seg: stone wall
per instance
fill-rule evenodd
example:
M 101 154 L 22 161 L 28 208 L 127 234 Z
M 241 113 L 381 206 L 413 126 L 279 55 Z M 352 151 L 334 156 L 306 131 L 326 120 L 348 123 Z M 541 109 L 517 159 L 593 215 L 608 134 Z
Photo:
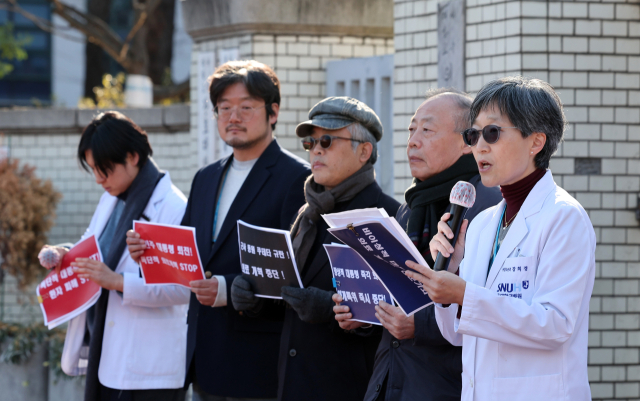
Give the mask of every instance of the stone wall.
M 565 142 L 550 163 L 555 180 L 580 201 L 590 215 L 597 236 L 596 279 L 590 307 L 589 374 L 593 399 L 638 399 L 640 395 L 640 231 L 635 215 L 640 187 L 640 6 L 637 1 L 514 1 L 466 0 L 465 89 L 472 94 L 492 78 L 515 74 L 541 78 L 551 83 L 559 91 L 570 124 L 565 136 Z M 410 117 L 422 101 L 425 90 L 436 86 L 438 78 L 437 0 L 411 1 L 395 0 L 395 64 L 394 122 L 396 153 L 396 195 L 409 185 L 410 174 L 404 153 Z
M 63 196 L 58 206 L 55 224 L 49 235 L 49 243 L 76 242 L 88 226 L 103 189 L 95 183 L 93 176 L 79 167 L 76 154 L 82 128 L 88 124 L 97 111 L 89 110 L 66 110 L 37 109 L 31 110 L 1 112 L 0 130 L 4 135 L 4 145 L 10 146 L 10 156 L 20 160 L 20 164 L 28 164 L 36 167 L 36 176 L 51 180 L 54 186 Z M 196 171 L 195 158 L 191 157 L 196 150 L 189 133 L 189 113 L 187 105 L 162 108 L 120 110 L 148 132 L 156 161 L 161 168 L 169 172 L 175 185 L 188 195 L 192 178 Z M 7 277 L 0 292 L 0 299 L 4 299 L 4 321 L 16 321 L 25 322 L 41 319 L 39 308 L 32 304 L 36 289 L 23 293 L 16 290 L 13 277 Z

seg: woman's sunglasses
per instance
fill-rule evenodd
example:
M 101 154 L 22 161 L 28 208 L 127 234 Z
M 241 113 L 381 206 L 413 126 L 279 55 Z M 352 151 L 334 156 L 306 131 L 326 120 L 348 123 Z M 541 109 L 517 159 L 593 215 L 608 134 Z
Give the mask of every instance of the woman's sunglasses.
M 331 146 L 333 139 L 339 139 L 352 141 L 361 143 L 365 143 L 365 141 L 358 140 L 349 138 L 337 137 L 339 136 L 322 135 L 318 140 L 310 136 L 305 137 L 301 140 L 303 147 L 306 151 L 311 151 L 318 142 L 323 149 L 327 149 Z
M 501 127 L 494 125 L 487 125 L 481 130 L 473 128 L 469 128 L 462 132 L 463 139 L 465 144 L 472 147 L 476 145 L 481 135 L 488 144 L 493 144 L 497 142 L 500 136 L 500 131 L 504 128 L 518 128 L 516 127 Z

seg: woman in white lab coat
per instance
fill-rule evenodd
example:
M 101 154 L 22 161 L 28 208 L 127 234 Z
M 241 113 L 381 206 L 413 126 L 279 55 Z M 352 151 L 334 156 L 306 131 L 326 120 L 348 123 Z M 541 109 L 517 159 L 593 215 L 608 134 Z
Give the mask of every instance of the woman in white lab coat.
M 549 160 L 562 138 L 565 126 L 561 102 L 553 89 L 543 81 L 518 77 L 507 77 L 490 82 L 480 90 L 471 107 L 472 128 L 463 132 L 465 142 L 471 147 L 479 168 L 483 184 L 488 187 L 500 185 L 505 200 L 478 215 L 468 229 L 464 221 L 455 249 L 448 243 L 453 234 L 445 222 L 449 216 L 445 214 L 430 245 L 434 259 L 439 251 L 446 257 L 451 257 L 450 272 L 459 268 L 459 276 L 447 271 L 437 272 L 410 262 L 406 264 L 420 272 L 408 274 L 422 282 L 436 304 L 436 316 L 441 333 L 453 344 L 463 347 L 462 401 L 537 400 L 552 401 L 591 400 L 587 371 L 587 348 L 589 304 L 595 278 L 595 234 L 588 216 L 579 203 L 555 183 L 548 168 Z
M 107 112 L 99 115 L 84 129 L 78 149 L 78 158 L 83 167 L 93 173 L 97 183 L 105 189 L 89 225 L 82 239 L 94 235 L 98 241 L 104 262 L 78 258 L 73 264 L 79 276 L 94 281 L 103 288 L 102 295 L 94 306 L 69 322 L 61 363 L 63 370 L 70 375 L 86 374 L 85 401 L 138 400 L 183 401 L 185 396 L 183 388 L 186 361 L 186 314 L 190 293 L 189 289 L 173 285 L 159 286 L 145 286 L 137 264 L 131 259 L 126 244 L 126 231 L 132 227 L 133 220 L 143 219 L 152 222 L 179 225 L 186 207 L 186 197 L 172 183 L 168 173 L 160 170 L 151 157 L 152 152 L 146 132 L 119 112 Z

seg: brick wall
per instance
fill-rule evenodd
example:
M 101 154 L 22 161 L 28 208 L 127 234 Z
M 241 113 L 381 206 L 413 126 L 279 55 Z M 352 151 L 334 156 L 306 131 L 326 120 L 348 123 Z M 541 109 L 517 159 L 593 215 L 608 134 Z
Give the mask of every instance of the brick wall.
M 547 3 L 524 3 L 520 10 L 522 38 L 521 46 L 523 74 L 547 80 L 560 92 L 570 125 L 566 138 L 551 167 L 561 184 L 577 198 L 589 212 L 598 239 L 596 280 L 590 306 L 589 371 L 593 398 L 635 399 L 640 397 L 640 313 L 640 232 L 634 211 L 640 189 L 640 141 L 640 5 L 636 2 L 589 3 L 584 2 L 552 2 Z M 590 160 L 596 167 L 592 174 L 585 174 L 585 160 Z
M 21 164 L 25 163 L 36 167 L 36 176 L 51 180 L 54 186 L 63 196 L 58 206 L 56 221 L 49 235 L 49 243 L 76 242 L 88 226 L 99 199 L 104 191 L 95 182 L 93 176 L 80 168 L 76 158 L 76 153 L 81 131 L 96 112 L 72 110 L 32 110 L 28 111 L 6 111 L 0 113 L 0 131 L 5 134 L 5 144 L 11 147 L 11 157 L 19 159 Z M 195 159 L 191 156 L 195 150 L 195 144 L 191 141 L 188 127 L 189 119 L 187 105 L 168 108 L 122 110 L 124 114 L 130 117 L 147 131 L 154 151 L 154 158 L 160 167 L 169 172 L 175 185 L 187 195 L 196 170 Z M 33 305 L 35 290 L 29 289 L 27 293 L 17 291 L 12 277 L 7 276 L 3 285 L 4 299 L 0 288 L 0 304 L 5 303 L 3 320 L 24 322 L 42 319 L 38 305 Z
M 404 191 L 410 186 L 412 178 L 406 154 L 406 147 L 408 135 L 408 126 L 415 111 L 424 99 L 424 94 L 429 88 L 437 87 L 438 74 L 437 55 L 437 0 L 429 1 L 395 1 L 394 8 L 395 23 L 394 28 L 394 38 L 395 50 L 394 61 L 395 65 L 394 88 L 394 117 L 393 121 L 394 139 L 394 172 L 395 176 L 394 187 L 394 193 L 399 200 L 403 200 Z
M 196 60 L 199 51 L 217 51 L 221 49 L 237 47 L 241 59 L 254 59 L 273 67 L 280 80 L 282 99 L 279 118 L 275 133 L 280 145 L 305 159 L 308 157 L 295 134 L 295 128 L 298 123 L 308 119 L 308 111 L 316 103 L 325 97 L 326 65 L 328 61 L 356 57 L 368 57 L 393 53 L 393 39 L 367 38 L 348 36 L 292 35 L 254 34 L 222 39 L 211 39 L 194 43 L 192 55 L 192 98 L 196 95 L 194 83 L 197 71 Z M 192 134 L 195 138 L 197 131 L 197 106 L 192 102 Z
M 472 94 L 492 78 L 515 74 L 536 77 L 550 82 L 560 93 L 570 125 L 563 144 L 550 165 L 556 181 L 578 199 L 589 213 L 597 235 L 596 280 L 590 307 L 589 376 L 594 399 L 636 399 L 640 397 L 640 230 L 634 213 L 640 188 L 640 6 L 637 1 L 619 1 L 597 2 L 467 0 L 466 21 L 466 90 Z M 437 1 L 409 1 L 395 0 L 396 61 L 394 123 L 396 149 L 396 194 L 408 186 L 410 175 L 404 153 L 409 119 L 419 104 L 426 89 L 437 85 Z

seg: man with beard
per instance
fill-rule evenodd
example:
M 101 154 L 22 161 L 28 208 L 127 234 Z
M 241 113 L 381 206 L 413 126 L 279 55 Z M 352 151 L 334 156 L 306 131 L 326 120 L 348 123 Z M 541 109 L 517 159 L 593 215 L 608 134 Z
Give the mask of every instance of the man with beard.
M 187 372 L 186 385 L 193 382 L 194 400 L 214 401 L 274 399 L 277 393 L 277 361 L 282 322 L 250 318 L 234 308 L 230 299 L 230 287 L 235 277 L 241 273 L 237 227 L 237 220 L 264 227 L 289 230 L 293 217 L 304 203 L 304 183 L 310 172 L 308 163 L 281 148 L 273 136 L 280 106 L 280 86 L 278 78 L 271 68 L 255 61 L 233 61 L 220 66 L 211 77 L 210 96 L 221 138 L 233 149 L 233 154 L 201 169 L 194 177 L 182 225 L 195 227 L 197 245 L 207 279 L 190 282 L 192 293 L 188 314 L 187 357 Z M 131 232 L 130 249 L 138 258 L 145 246 Z
M 410 123 L 407 151 L 413 182 L 405 193 L 405 203 L 399 208 L 396 218 L 431 267 L 434 263 L 429 250 L 429 242 L 437 232 L 437 223 L 449 207 L 449 196 L 452 188 L 459 181 L 467 181 L 474 185 L 477 193 L 475 205 L 465 214 L 469 222 L 481 211 L 498 203 L 502 198 L 499 189 L 483 187 L 477 165 L 471 153 L 471 148 L 466 146 L 460 133 L 470 126 L 469 115 L 472 100 L 464 93 L 449 88 L 429 91 L 426 99 L 417 110 Z M 415 400 L 451 401 L 460 399 L 462 386 L 461 379 L 462 368 L 461 347 L 452 346 L 441 334 L 435 320 L 434 307 L 430 306 L 408 317 L 397 307 L 382 301 L 376 308 L 376 316 L 384 327 L 382 339 L 377 350 L 374 369 L 364 400 L 408 401 Z M 348 306 L 336 305 L 334 311 L 342 329 L 353 329 L 359 327 L 362 323 L 347 321 L 351 316 Z M 343 300 L 337 295 L 333 296 L 337 303 Z

